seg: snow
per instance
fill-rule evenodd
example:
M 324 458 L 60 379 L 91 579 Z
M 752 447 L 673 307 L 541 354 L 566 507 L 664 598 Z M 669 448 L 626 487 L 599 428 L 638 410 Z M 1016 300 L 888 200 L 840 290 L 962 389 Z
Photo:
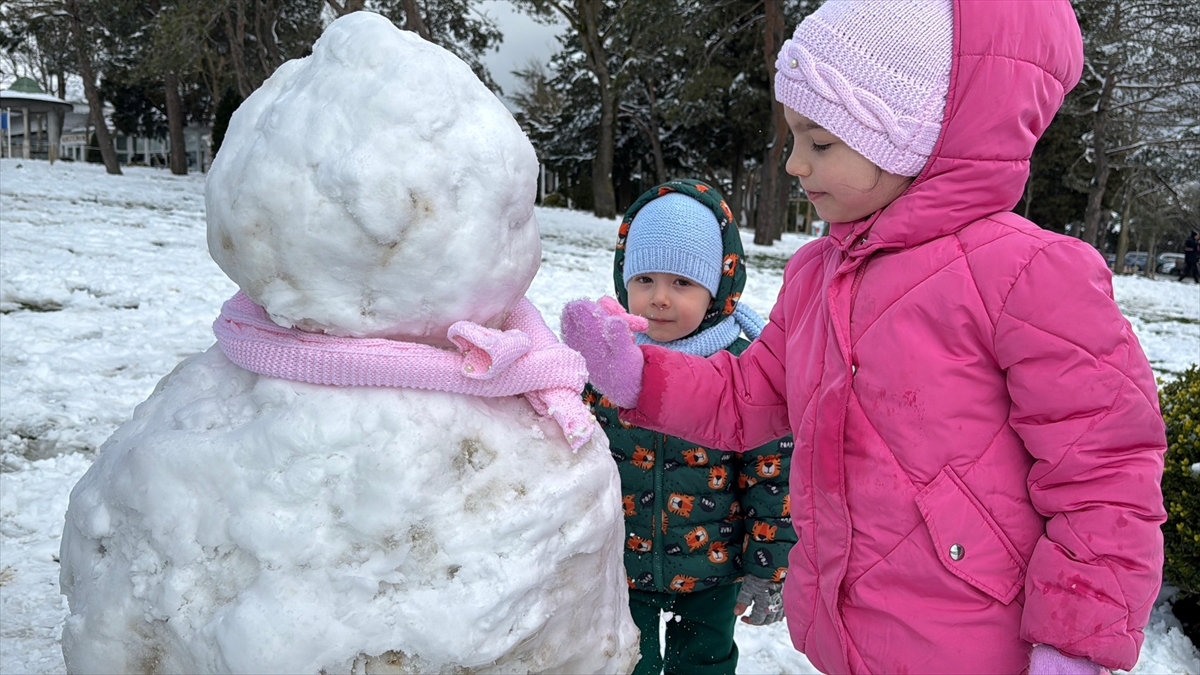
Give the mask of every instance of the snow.
M 69 607 L 61 635 L 62 665 L 70 672 L 347 672 L 606 673 L 630 670 L 637 657 L 637 631 L 630 616 L 622 553 L 624 527 L 619 478 L 604 436 L 577 395 L 570 397 L 592 439 L 574 451 L 556 422 L 538 415 L 526 396 L 479 397 L 424 389 L 321 386 L 255 374 L 234 364 L 221 347 L 209 347 L 176 365 L 107 440 L 69 495 L 61 537 L 59 585 Z M 499 328 L 526 292 L 542 256 L 534 209 L 537 157 L 509 113 L 457 58 L 371 13 L 356 13 L 331 23 L 310 57 L 286 64 L 238 110 L 205 188 L 208 252 L 234 281 L 282 326 L 355 337 L 383 337 L 450 345 L 445 330 L 463 320 Z M 81 291 L 100 298 L 124 294 L 119 251 L 101 265 L 113 275 L 108 294 L 77 278 L 64 295 L 15 288 L 5 307 L 63 311 Z M 50 345 L 31 359 L 36 373 L 52 372 L 66 345 Z M 153 327 L 136 326 L 141 352 L 154 344 Z M 137 288 L 116 309 L 138 311 L 144 299 Z M 362 353 L 364 341 L 348 341 L 339 358 Z M 48 451 L 26 431 L 11 440 Z M 291 338 L 312 350 L 313 334 Z M 87 336 L 104 340 L 106 327 Z
M 207 256 L 202 176 L 175 177 L 152 169 L 127 168 L 125 176 L 109 176 L 97 165 L 0 160 L 0 450 L 4 450 L 0 485 L 0 673 L 59 673 L 65 670 L 59 639 L 69 610 L 59 588 L 57 557 L 69 492 L 91 466 L 99 446 L 182 360 L 212 347 L 211 324 L 222 302 L 238 289 Z M 558 313 L 567 300 L 611 292 L 612 245 L 618 223 L 560 209 L 537 209 L 543 250 L 541 266 L 528 295 L 556 330 Z M 1114 278 L 1115 294 L 1160 376 L 1169 377 L 1200 360 L 1200 290 L 1194 284 L 1134 277 Z M 1169 612 L 1165 592 L 1148 628 L 1137 673 L 1200 673 L 1200 656 Z M 736 635 L 741 655 L 738 673 L 816 673 L 791 646 L 784 623 L 757 628 L 739 623 Z M 791 233 L 773 247 L 756 247 L 744 234 L 750 269 L 745 301 L 765 316 L 779 289 L 785 260 L 809 239 Z
M 286 63 L 237 109 L 211 170 L 206 191 L 210 252 L 224 271 L 279 324 L 352 337 L 381 337 L 446 344 L 446 331 L 454 321 L 469 320 L 495 328 L 525 293 L 541 255 L 533 211 L 539 167 L 534 149 L 504 105 L 457 57 L 371 12 L 355 12 L 333 22 L 314 46 L 312 56 Z
M 623 538 L 619 483 L 602 434 L 573 454 L 554 423 L 538 418 L 523 397 L 483 398 L 420 390 L 324 387 L 254 375 L 233 365 L 217 347 L 183 362 L 115 434 L 73 492 L 62 542 L 62 583 L 72 608 L 63 639 L 70 672 L 350 672 L 361 654 L 403 661 L 414 672 L 441 672 L 446 666 L 476 668 L 475 672 L 613 672 L 632 659 L 637 633 L 623 608 L 628 601 L 620 551 Z

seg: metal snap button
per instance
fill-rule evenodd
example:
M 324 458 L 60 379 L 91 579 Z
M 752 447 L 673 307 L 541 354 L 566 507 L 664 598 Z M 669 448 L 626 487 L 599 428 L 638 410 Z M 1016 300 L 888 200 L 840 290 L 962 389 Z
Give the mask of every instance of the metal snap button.
M 949 554 L 952 560 L 957 561 L 961 560 L 965 556 L 965 551 L 964 547 L 959 544 L 953 544 L 949 550 Z

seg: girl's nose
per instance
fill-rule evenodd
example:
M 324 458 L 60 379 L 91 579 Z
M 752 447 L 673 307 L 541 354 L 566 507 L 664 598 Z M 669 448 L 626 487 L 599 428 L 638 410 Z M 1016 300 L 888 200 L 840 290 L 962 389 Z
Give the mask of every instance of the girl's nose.
M 789 157 L 785 168 L 790 175 L 801 177 L 808 177 L 811 173 L 811 167 L 810 163 L 800 156 L 802 154 L 794 148 Z

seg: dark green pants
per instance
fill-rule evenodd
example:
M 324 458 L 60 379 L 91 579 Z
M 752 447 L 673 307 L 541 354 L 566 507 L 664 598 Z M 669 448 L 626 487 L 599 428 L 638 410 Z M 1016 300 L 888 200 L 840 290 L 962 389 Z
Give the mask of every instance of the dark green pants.
M 734 675 L 739 654 L 734 639 L 735 619 L 734 610 L 740 584 L 727 584 L 692 593 L 658 593 L 630 590 L 630 607 L 633 620 L 641 632 L 640 646 L 641 658 L 634 671 L 634 675 L 657 675 L 664 672 L 668 675 Z M 668 610 L 674 615 L 666 625 L 665 664 L 660 642 L 660 613 Z

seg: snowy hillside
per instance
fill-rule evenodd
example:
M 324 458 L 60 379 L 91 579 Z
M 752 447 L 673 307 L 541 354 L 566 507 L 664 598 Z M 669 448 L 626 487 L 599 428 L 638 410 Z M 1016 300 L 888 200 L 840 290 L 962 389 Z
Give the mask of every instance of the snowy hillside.
M 208 348 L 214 341 L 210 326 L 222 302 L 237 290 L 208 256 L 205 234 L 202 176 L 175 177 L 163 171 L 129 168 L 124 177 L 107 176 L 99 166 L 2 160 L 0 168 L 0 462 L 0 673 L 55 673 L 64 669 L 59 642 L 67 605 L 58 590 L 58 548 L 69 491 L 91 463 L 97 449 L 183 358 Z M 561 305 L 573 298 L 611 293 L 611 247 L 617 223 L 555 208 L 537 212 L 542 234 L 543 262 L 528 294 L 555 330 Z M 1200 289 L 1192 285 L 1119 276 L 1114 282 L 1117 298 L 1159 375 L 1167 378 L 1200 360 Z M 741 673 L 799 673 L 816 672 L 791 646 L 783 624 L 760 628 L 738 624 Z M 1200 655 L 1182 634 L 1164 602 L 1155 613 L 1136 673 L 1200 673 Z M 750 274 L 744 298 L 754 310 L 767 315 L 779 286 L 784 262 L 807 238 L 791 234 L 773 248 L 756 247 L 745 237 Z

